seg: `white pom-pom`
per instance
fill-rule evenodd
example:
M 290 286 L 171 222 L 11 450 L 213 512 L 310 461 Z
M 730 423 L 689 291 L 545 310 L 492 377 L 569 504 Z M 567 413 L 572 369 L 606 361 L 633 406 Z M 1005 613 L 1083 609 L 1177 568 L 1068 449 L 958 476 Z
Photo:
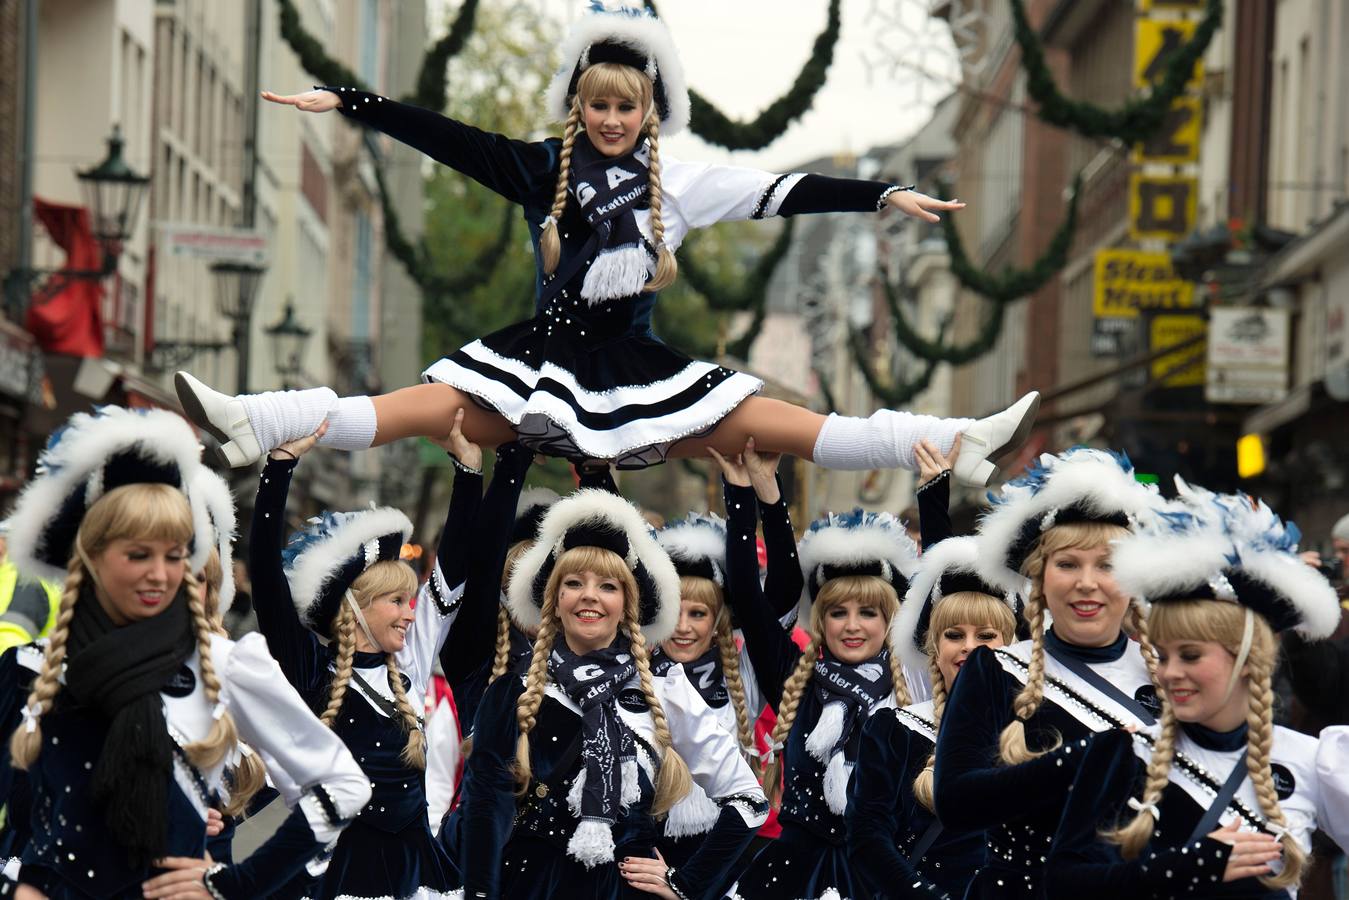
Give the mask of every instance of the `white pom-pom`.
M 586 770 L 582 768 L 573 783 L 568 793 L 567 799 L 568 805 L 573 815 L 581 817 L 581 805 L 585 782 L 586 774 Z
M 620 771 L 621 790 L 620 795 L 620 804 L 622 808 L 626 809 L 639 801 L 640 797 L 640 785 L 637 761 L 635 757 L 622 760 Z
M 845 710 L 844 703 L 835 701 L 826 704 L 814 728 L 806 740 L 806 748 L 817 761 L 826 762 L 841 736 Z
M 680 838 L 705 834 L 713 828 L 720 816 L 721 808 L 696 784 L 691 787 L 688 794 L 671 808 L 666 819 L 664 834 L 667 838 Z
M 596 818 L 582 818 L 568 844 L 567 849 L 569 855 L 589 869 L 607 863 L 613 863 L 615 846 L 613 838 L 611 823 Z
M 651 258 L 647 251 L 639 246 L 630 246 L 599 253 L 587 270 L 581 292 L 583 297 L 593 306 L 601 302 L 627 298 L 639 295 L 645 286 L 651 271 Z
M 852 767 L 846 763 L 842 752 L 838 752 L 832 756 L 826 768 L 823 785 L 826 802 L 833 813 L 843 815 L 846 809 L 847 799 L 847 786 Z

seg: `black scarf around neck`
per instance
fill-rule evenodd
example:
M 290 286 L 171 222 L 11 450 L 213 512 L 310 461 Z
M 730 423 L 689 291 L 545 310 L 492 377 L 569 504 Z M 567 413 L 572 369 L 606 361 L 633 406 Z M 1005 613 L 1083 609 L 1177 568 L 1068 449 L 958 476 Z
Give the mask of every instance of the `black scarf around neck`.
M 812 685 L 821 706 L 821 720 L 826 720 L 825 711 L 833 704 L 841 705 L 842 718 L 837 735 L 831 735 L 830 755 L 842 752 L 853 732 L 865 719 L 873 707 L 892 693 L 893 686 L 888 649 L 865 661 L 855 664 L 842 663 L 827 650 L 816 660 Z
M 580 801 L 581 818 L 601 820 L 611 824 L 618 821 L 622 797 L 621 760 L 635 757 L 635 743 L 631 731 L 620 722 L 617 711 L 617 698 L 620 690 L 636 673 L 636 665 L 627 639 L 620 634 L 609 647 L 582 655 L 575 654 L 563 640 L 557 640 L 548 660 L 548 675 L 582 711 L 582 750 L 584 783 Z
M 636 296 L 642 292 L 650 275 L 654 257 L 636 222 L 634 211 L 649 204 L 649 145 L 643 142 L 631 152 L 617 158 L 602 155 L 583 135 L 577 138 L 573 147 L 569 185 L 582 214 L 592 230 L 592 236 L 583 249 L 581 264 L 589 261 L 581 292 L 590 305 Z M 559 291 L 565 279 L 560 277 L 551 284 Z
M 729 694 L 723 671 L 720 646 L 714 641 L 705 652 L 696 659 L 682 664 L 686 677 L 709 707 L 719 708 L 729 702 Z M 677 662 L 662 650 L 658 649 L 652 656 L 652 675 L 664 676 Z
M 160 614 L 121 627 L 114 623 L 98 601 L 91 583 L 86 582 L 75 608 L 67 643 L 66 689 L 73 702 L 93 710 L 109 722 L 107 735 L 93 772 L 91 787 L 94 806 L 100 810 L 112 838 L 124 847 L 133 866 L 142 866 L 163 855 L 167 845 L 168 784 L 172 777 L 174 745 L 165 720 L 160 691 L 178 672 L 196 647 L 188 601 L 181 590 Z

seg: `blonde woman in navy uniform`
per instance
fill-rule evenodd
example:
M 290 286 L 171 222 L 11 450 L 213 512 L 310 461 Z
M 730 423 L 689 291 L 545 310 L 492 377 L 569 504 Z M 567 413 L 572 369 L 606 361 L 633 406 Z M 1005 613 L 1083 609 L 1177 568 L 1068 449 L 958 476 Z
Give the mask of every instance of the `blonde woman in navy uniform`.
M 1324 577 L 1296 557 L 1297 529 L 1285 525 L 1264 505 L 1244 495 L 1216 496 L 1180 485 L 1192 504 L 1177 507 L 1156 529 L 1121 541 L 1113 555 L 1120 585 L 1150 602 L 1149 626 L 1159 654 L 1158 676 L 1164 704 L 1159 724 L 1136 732 L 1112 731 L 1094 737 L 1082 760 L 1047 863 L 1047 894 L 1054 898 L 1195 897 L 1287 898 L 1293 896 L 1306 869 L 1313 831 L 1320 829 L 1342 846 L 1349 843 L 1349 727 L 1326 728 L 1319 739 L 1273 725 L 1272 677 L 1278 661 L 1278 634 L 1293 630 L 1311 641 L 1329 636 L 1341 620 L 1336 594 Z
M 235 643 L 215 632 L 197 577 L 215 536 L 198 484 L 200 445 L 184 420 L 166 411 L 132 412 L 107 406 L 96 415 L 77 414 L 55 437 L 11 517 L 10 552 L 22 574 L 63 581 L 61 611 L 28 694 L 0 693 L 0 720 L 13 729 L 3 764 L 26 769 L 31 793 L 30 838 L 21 858 L 19 896 L 52 898 L 140 897 L 257 898 L 283 885 L 341 831 L 369 797 L 369 784 L 339 740 L 322 726 L 284 679 L 258 634 Z M 265 754 L 275 775 L 292 786 L 293 811 L 275 834 L 246 860 L 223 866 L 205 857 L 208 809 L 227 794 L 226 771 L 237 763 L 241 738 Z

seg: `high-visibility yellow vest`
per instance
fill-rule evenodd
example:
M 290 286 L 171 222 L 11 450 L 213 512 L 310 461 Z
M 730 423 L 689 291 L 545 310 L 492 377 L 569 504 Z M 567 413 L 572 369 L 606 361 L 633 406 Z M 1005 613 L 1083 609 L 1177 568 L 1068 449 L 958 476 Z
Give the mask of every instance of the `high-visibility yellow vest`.
M 38 583 L 46 601 L 45 608 L 39 610 L 34 608 L 10 609 L 18 584 L 18 571 L 11 562 L 0 563 L 0 653 L 11 647 L 29 643 L 50 633 L 56 622 L 61 598 L 61 588 L 57 585 L 44 581 Z

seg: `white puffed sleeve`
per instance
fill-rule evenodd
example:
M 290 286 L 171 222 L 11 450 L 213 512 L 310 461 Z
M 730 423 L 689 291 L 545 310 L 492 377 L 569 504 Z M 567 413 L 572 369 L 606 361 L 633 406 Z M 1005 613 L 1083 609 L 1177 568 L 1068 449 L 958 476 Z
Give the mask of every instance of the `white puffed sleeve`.
M 437 562 L 431 578 L 420 588 L 414 613 L 414 622 L 403 648 L 395 655 L 399 670 L 411 679 L 412 687 L 408 692 L 409 696 L 421 697 L 426 693 L 434 670 L 435 660 L 462 605 L 460 601 L 465 588 L 464 583 L 452 586 L 446 584 Z
M 716 716 L 689 682 L 681 664 L 669 669 L 663 678 L 657 679 L 659 697 L 669 725 L 672 745 L 686 763 L 694 781 L 711 800 L 720 803 L 735 798 L 743 798 L 748 802 L 735 804 L 749 828 L 758 828 L 767 819 L 764 792 L 738 749 L 737 740 L 718 723 Z
M 256 748 L 263 757 L 273 781 L 289 805 L 298 802 L 315 837 L 324 842 L 334 840 L 371 797 L 370 782 L 339 737 L 316 718 L 284 676 L 275 660 L 269 655 L 263 635 L 253 632 L 237 642 L 228 656 L 222 677 L 222 697 L 235 721 L 241 739 Z
M 1320 735 L 1315 762 L 1318 781 L 1317 816 L 1318 826 L 1343 849 L 1349 851 L 1349 726 L 1332 726 L 1324 729 Z
M 672 204 L 689 229 L 703 228 L 719 222 L 776 216 L 780 204 L 803 174 L 780 175 L 760 170 L 744 167 L 684 162 L 662 153 L 661 181 L 667 204 Z

